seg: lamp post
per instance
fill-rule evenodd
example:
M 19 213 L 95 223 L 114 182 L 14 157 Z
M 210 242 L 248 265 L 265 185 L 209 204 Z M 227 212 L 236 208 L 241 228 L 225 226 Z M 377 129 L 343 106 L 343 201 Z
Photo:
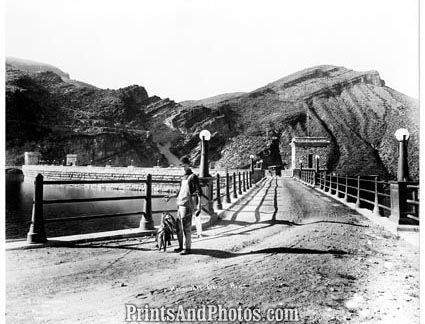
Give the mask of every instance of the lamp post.
M 401 128 L 400 128 L 394 134 L 396 138 L 399 142 L 398 168 L 397 171 L 397 181 L 400 182 L 404 182 L 408 180 L 409 179 L 409 175 L 407 159 L 407 143 L 410 136 L 410 135 L 407 129 Z
M 207 130 L 202 130 L 199 135 L 201 142 L 201 157 L 200 164 L 199 177 L 204 179 L 201 179 L 201 185 L 204 198 L 205 196 L 206 202 L 205 207 L 210 215 L 216 215 L 214 211 L 213 204 L 213 178 L 209 174 L 208 149 L 208 143 L 211 137 L 211 133 Z
M 211 133 L 207 130 L 202 130 L 199 135 L 199 136 L 201 140 L 201 153 L 200 168 L 200 172 L 199 176 L 202 177 L 209 177 L 208 154 L 208 143 L 211 137 Z
M 253 179 L 254 175 L 254 161 L 255 157 L 252 153 L 249 157 L 250 157 L 250 164 L 251 162 L 250 166 L 249 179 L 250 179 L 249 183 L 252 184 Z M 256 179 L 255 179 L 254 178 L 254 182 L 256 182 Z M 256 175 L 255 177 L 256 178 Z
M 315 155 L 316 163 L 316 173 L 320 172 L 319 171 L 319 162 L 320 156 L 319 155 Z
M 303 166 L 303 160 L 301 159 L 299 160 L 300 170 L 302 170 Z
M 255 156 L 251 154 L 250 156 L 251 166 L 250 164 L 251 170 L 251 172 L 254 172 L 254 160 Z

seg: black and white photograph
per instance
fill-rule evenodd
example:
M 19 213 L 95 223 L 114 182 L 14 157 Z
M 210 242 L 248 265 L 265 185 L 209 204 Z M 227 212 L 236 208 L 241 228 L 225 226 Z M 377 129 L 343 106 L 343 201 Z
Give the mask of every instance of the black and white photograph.
M 4 0 L 3 119 L 3 187 L 2 289 L 5 297 L 0 321 L 13 324 L 102 323 L 253 323 L 333 324 L 352 323 L 414 324 L 421 322 L 420 273 L 420 185 L 420 101 L 421 5 L 417 0 Z

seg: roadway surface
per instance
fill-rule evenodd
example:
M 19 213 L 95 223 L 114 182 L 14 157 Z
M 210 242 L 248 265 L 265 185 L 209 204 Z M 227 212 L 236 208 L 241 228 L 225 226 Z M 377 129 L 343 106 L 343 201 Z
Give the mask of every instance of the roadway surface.
M 157 251 L 151 238 L 95 243 L 70 247 L 54 247 L 6 252 L 6 318 L 8 323 L 124 323 L 126 303 L 130 303 L 143 307 L 146 303 L 150 306 L 195 307 L 207 304 L 265 309 L 269 307 L 296 307 L 302 323 L 419 323 L 419 252 L 417 248 L 389 233 L 347 207 L 291 179 L 268 179 L 251 193 L 249 203 L 235 205 L 218 224 L 204 232 L 202 238 L 193 238 L 193 251 L 191 255 L 182 256 L 173 252 L 176 242 L 166 253 Z

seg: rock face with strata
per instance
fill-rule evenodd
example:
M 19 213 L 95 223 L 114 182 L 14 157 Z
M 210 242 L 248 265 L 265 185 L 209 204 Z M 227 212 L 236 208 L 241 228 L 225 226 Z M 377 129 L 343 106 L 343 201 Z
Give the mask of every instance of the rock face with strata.
M 39 150 L 47 160 L 61 160 L 66 153 L 78 153 L 87 164 L 91 160 L 100 165 L 110 160 L 117 165 L 127 165 L 133 159 L 135 165 L 152 166 L 159 160 L 164 167 L 169 163 L 157 147 L 169 147 L 170 153 L 178 157 L 188 155 L 196 164 L 200 158 L 199 131 L 207 128 L 212 134 L 210 145 L 210 156 L 215 166 L 230 167 L 243 167 L 249 164 L 249 155 L 253 154 L 264 160 L 266 165 L 279 164 L 290 159 L 291 150 L 289 143 L 293 137 L 314 136 L 325 136 L 331 141 L 328 157 L 327 169 L 345 174 L 377 174 L 387 177 L 394 177 L 396 171 L 397 143 L 393 135 L 396 129 L 402 127 L 408 128 L 412 135 L 409 144 L 409 161 L 411 173 L 415 179 L 418 175 L 418 141 L 419 133 L 418 102 L 386 86 L 377 71 L 357 72 L 342 67 L 328 66 L 319 66 L 307 69 L 278 80 L 251 92 L 227 94 L 201 100 L 177 103 L 168 98 L 151 97 L 143 87 L 135 85 L 116 90 L 102 89 L 65 79 L 51 71 L 32 72 L 19 69 L 16 65 L 6 64 L 6 118 L 7 134 L 6 138 L 7 164 L 22 163 L 23 151 Z
M 418 146 L 419 132 L 418 105 L 416 101 L 386 86 L 377 71 L 357 72 L 342 67 L 328 66 L 318 66 L 297 73 L 276 81 L 249 93 L 218 103 L 213 109 L 228 107 L 239 114 L 235 122 L 243 127 L 242 132 L 251 137 L 262 136 L 266 139 L 278 136 L 280 156 L 284 159 L 290 160 L 290 140 L 296 136 L 325 136 L 331 140 L 327 169 L 345 174 L 369 174 L 373 173 L 386 177 L 394 177 L 396 172 L 397 143 L 393 135 L 396 129 L 402 127 L 408 128 L 412 135 L 409 145 L 409 164 L 413 178 L 418 177 Z M 256 152 L 256 147 L 254 143 L 247 151 Z M 225 165 L 229 159 L 223 156 L 221 162 Z

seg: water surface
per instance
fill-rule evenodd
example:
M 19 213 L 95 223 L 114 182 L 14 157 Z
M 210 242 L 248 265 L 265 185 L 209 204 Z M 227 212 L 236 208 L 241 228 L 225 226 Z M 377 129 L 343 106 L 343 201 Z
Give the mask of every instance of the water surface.
M 23 181 L 23 177 L 6 175 L 6 239 L 25 239 L 29 229 L 32 211 L 34 184 L 30 181 Z M 101 202 L 44 205 L 44 218 L 61 218 L 75 216 L 106 214 L 143 211 L 144 199 Z M 137 228 L 141 219 L 140 215 L 127 216 L 92 220 L 81 220 L 65 222 L 46 223 L 46 232 L 48 237 L 124 229 Z M 57 199 L 103 197 L 132 196 L 140 196 L 145 195 L 143 191 L 113 189 L 110 185 L 44 185 L 44 199 Z M 175 209 L 175 198 L 166 203 L 163 199 L 152 199 L 153 210 Z M 161 214 L 154 214 L 154 222 L 157 226 Z

